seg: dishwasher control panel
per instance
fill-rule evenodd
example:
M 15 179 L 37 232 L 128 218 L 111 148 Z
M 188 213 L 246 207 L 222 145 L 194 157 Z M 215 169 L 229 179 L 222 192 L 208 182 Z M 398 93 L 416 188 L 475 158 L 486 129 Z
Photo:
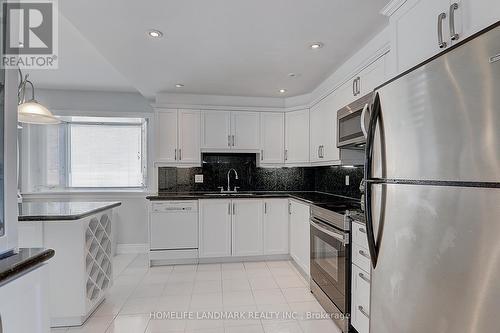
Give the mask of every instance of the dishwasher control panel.
M 172 212 L 170 213 L 181 212 L 197 212 L 198 202 L 196 201 L 170 201 L 166 202 L 157 202 L 152 204 L 152 212 L 163 212 L 167 213 Z

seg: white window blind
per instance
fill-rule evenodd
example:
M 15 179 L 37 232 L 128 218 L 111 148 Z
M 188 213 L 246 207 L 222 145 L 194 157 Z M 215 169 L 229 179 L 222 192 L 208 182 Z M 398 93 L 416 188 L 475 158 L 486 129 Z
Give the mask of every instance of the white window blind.
M 21 143 L 23 151 L 28 146 L 29 155 L 23 157 L 30 166 L 25 169 L 29 174 L 21 177 L 29 180 L 30 188 L 26 190 L 34 191 L 57 190 L 68 188 L 136 188 L 145 186 L 146 172 L 146 137 L 147 121 L 142 118 L 110 118 L 88 117 L 74 117 L 65 119 L 61 125 L 53 126 L 45 126 L 35 125 L 29 126 L 29 140 Z

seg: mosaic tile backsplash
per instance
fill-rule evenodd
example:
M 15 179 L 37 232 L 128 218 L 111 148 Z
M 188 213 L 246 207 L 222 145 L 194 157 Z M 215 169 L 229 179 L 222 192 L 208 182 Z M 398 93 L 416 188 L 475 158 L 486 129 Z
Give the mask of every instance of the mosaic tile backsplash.
M 231 174 L 231 187 L 239 185 L 241 191 L 318 191 L 360 198 L 359 185 L 363 177 L 363 168 L 325 167 L 289 168 L 260 168 L 256 166 L 256 154 L 237 154 L 231 153 L 225 154 L 205 153 L 203 157 L 202 168 L 188 168 L 160 167 L 158 172 L 159 192 L 166 192 L 217 191 L 219 186 L 227 187 L 227 173 L 232 167 L 238 172 L 239 180 L 234 180 L 234 174 Z M 194 183 L 195 174 L 204 174 L 204 183 Z M 345 175 L 350 176 L 350 186 L 345 185 Z

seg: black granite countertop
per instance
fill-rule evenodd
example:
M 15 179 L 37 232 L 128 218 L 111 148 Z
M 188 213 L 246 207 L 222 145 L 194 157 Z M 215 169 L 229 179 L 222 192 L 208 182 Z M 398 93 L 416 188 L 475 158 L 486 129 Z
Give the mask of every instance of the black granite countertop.
M 347 198 L 342 196 L 320 192 L 277 192 L 255 191 L 253 192 L 239 192 L 230 194 L 226 194 L 218 192 L 161 192 L 156 195 L 145 197 L 149 200 L 154 201 L 185 200 L 211 199 L 232 198 L 292 198 L 311 204 L 315 204 L 328 203 L 334 201 L 340 197 Z
M 55 252 L 53 249 L 33 248 L 20 248 L 18 252 L 6 257 L 0 259 L 0 285 L 1 285 L 13 279 L 40 264 L 48 260 L 54 256 Z
M 49 201 L 45 202 L 26 202 L 19 204 L 19 212 L 18 221 L 55 221 L 76 220 L 113 208 L 120 206 L 122 202 L 66 202 Z

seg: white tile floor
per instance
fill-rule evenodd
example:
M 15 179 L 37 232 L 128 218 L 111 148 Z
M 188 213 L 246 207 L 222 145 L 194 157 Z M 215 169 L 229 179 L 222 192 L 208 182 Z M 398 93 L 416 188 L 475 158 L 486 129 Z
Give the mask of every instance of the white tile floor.
M 172 332 L 203 333 L 340 333 L 340 331 L 331 320 L 307 320 L 304 315 L 308 312 L 323 312 L 322 308 L 309 291 L 306 282 L 291 263 L 287 261 L 278 261 L 167 266 L 149 268 L 146 255 L 121 255 L 115 257 L 114 266 L 115 281 L 104 302 L 82 327 L 65 329 L 53 329 L 52 333 L 168 333 Z M 243 314 L 244 318 L 207 319 L 201 316 L 214 313 L 222 313 Z M 178 316 L 178 319 L 151 318 L 152 312 L 162 316 L 167 313 Z M 250 313 L 268 313 L 271 318 L 247 318 Z M 283 313 L 297 313 L 295 318 L 283 317 Z M 193 314 L 194 318 L 184 317 L 183 313 Z

